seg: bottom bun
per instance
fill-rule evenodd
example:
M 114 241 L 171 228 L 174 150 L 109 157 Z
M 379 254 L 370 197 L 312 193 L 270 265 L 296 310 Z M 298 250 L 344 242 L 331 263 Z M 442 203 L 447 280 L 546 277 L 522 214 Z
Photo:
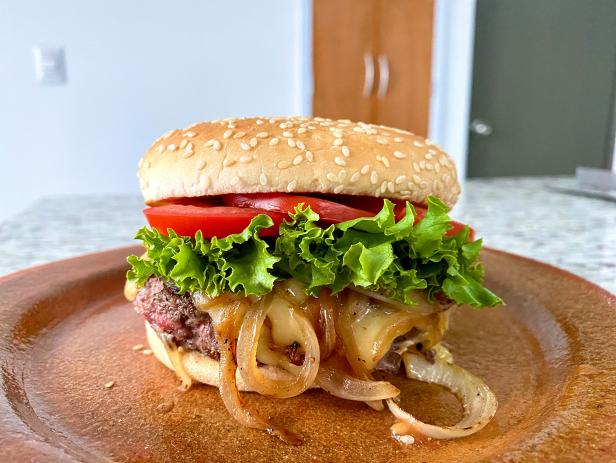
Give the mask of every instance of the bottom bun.
M 219 386 L 219 362 L 206 355 L 193 351 L 186 351 L 181 355 L 180 360 L 184 369 L 193 380 L 205 384 L 217 387 Z M 153 328 L 145 321 L 146 335 L 148 343 L 155 357 L 168 368 L 175 371 L 173 364 L 168 354 L 164 343 Z M 260 366 L 264 373 L 274 379 L 283 380 L 289 378 L 290 374 L 286 371 L 280 368 L 272 366 Z M 255 390 L 247 386 L 238 369 L 236 373 L 236 378 L 237 386 L 240 391 L 251 392 Z M 317 388 L 318 386 L 312 384 L 311 388 Z

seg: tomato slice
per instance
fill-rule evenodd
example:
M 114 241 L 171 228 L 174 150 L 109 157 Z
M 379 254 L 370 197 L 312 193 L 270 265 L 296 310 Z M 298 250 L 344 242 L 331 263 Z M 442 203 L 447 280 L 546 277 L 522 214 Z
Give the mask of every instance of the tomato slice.
M 150 226 L 167 235 L 167 229 L 171 227 L 179 236 L 193 236 L 200 229 L 204 237 L 211 238 L 215 236 L 221 238 L 241 231 L 248 226 L 250 222 L 256 215 L 264 213 L 270 216 L 274 222 L 274 226 L 263 229 L 259 232 L 259 236 L 277 236 L 279 232 L 279 227 L 285 217 L 284 214 L 252 208 L 228 207 L 202 207 L 190 205 L 169 204 L 171 205 L 156 206 L 143 210 Z
M 360 217 L 370 217 L 374 215 L 371 211 L 350 207 L 333 201 L 307 196 L 293 195 L 289 195 L 277 193 L 265 193 L 261 194 L 228 194 L 223 197 L 224 205 L 247 208 L 256 208 L 286 214 L 293 212 L 296 206 L 300 203 L 311 207 L 313 211 L 319 214 L 321 221 L 328 223 L 338 223 Z

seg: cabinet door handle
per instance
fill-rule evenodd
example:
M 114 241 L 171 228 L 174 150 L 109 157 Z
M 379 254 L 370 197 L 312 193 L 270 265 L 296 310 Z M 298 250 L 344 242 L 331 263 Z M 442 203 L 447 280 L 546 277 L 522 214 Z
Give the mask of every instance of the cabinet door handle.
M 364 74 L 363 97 L 367 98 L 372 94 L 374 83 L 374 79 L 375 73 L 373 55 L 369 52 L 365 52 L 363 59 L 364 59 Z
M 387 95 L 388 89 L 390 72 L 389 69 L 389 60 L 385 54 L 380 54 L 378 58 L 379 72 L 379 83 L 377 92 L 377 96 L 380 100 Z

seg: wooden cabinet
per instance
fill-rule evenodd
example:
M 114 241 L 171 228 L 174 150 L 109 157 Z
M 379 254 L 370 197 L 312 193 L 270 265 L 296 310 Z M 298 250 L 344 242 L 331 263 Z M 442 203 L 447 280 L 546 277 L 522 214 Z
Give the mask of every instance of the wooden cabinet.
M 313 114 L 326 117 L 351 119 L 398 127 L 427 137 L 431 88 L 432 42 L 434 15 L 434 0 L 313 0 L 313 59 L 314 81 Z

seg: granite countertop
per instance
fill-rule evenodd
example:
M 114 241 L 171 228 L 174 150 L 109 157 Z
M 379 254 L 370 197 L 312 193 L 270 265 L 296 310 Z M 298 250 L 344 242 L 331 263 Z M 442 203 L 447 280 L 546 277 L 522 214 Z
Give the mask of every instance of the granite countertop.
M 463 184 L 464 196 L 451 215 L 472 225 L 487 246 L 534 258 L 568 270 L 616 293 L 616 203 L 598 199 L 568 195 L 548 189 L 545 185 L 569 182 L 571 178 L 555 177 L 472 179 Z M 0 275 L 38 264 L 81 254 L 132 244 L 135 231 L 145 223 L 141 214 L 143 206 L 141 197 L 134 195 L 116 196 L 68 196 L 43 198 L 15 217 L 0 224 Z

